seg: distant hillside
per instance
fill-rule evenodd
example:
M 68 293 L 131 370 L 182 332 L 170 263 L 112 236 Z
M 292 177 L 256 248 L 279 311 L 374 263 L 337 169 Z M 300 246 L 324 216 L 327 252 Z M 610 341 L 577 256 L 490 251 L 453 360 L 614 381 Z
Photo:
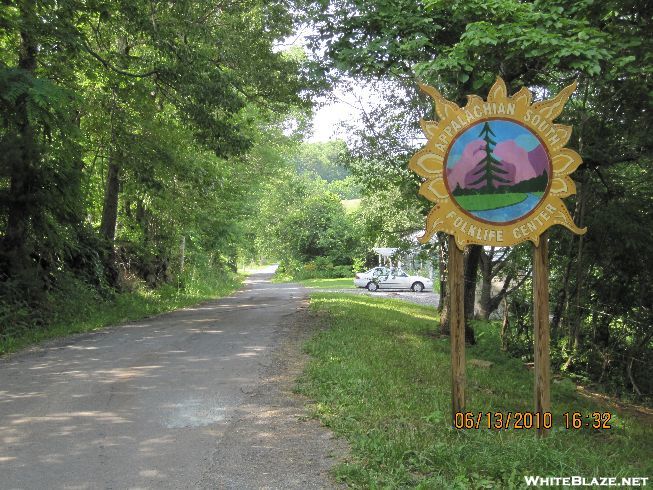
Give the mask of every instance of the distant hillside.
M 295 158 L 295 167 L 298 173 L 311 174 L 316 174 L 326 181 L 331 182 L 344 179 L 351 174 L 343 165 L 346 151 L 346 146 L 344 142 L 339 140 L 319 143 L 304 143 Z

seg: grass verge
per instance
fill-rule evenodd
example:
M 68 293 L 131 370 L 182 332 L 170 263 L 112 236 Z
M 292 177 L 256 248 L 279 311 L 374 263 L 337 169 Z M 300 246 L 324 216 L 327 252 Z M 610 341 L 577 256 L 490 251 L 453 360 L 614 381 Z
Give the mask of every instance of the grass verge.
M 319 289 L 355 289 L 353 282 L 353 273 L 352 277 L 342 278 L 325 278 L 303 279 L 296 279 L 287 274 L 282 273 L 278 273 L 273 276 L 272 281 L 274 283 L 284 283 L 293 282 L 306 286 L 304 287 Z
M 532 430 L 454 430 L 450 420 L 449 339 L 433 337 L 435 310 L 401 301 L 343 294 L 320 293 L 312 295 L 311 308 L 330 328 L 319 333 L 306 346 L 312 359 L 299 381 L 299 391 L 313 399 L 315 414 L 337 434 L 347 439 L 352 449 L 349 460 L 335 468 L 337 479 L 359 488 L 398 488 L 407 486 L 421 488 L 519 488 L 525 486 L 524 475 L 606 477 L 653 476 L 653 431 L 650 425 L 624 414 L 614 414 L 610 430 L 564 430 L 562 414 L 567 411 L 594 412 L 612 411 L 609 407 L 580 397 L 573 383 L 565 379 L 553 384 L 552 395 L 554 428 L 547 439 L 537 440 Z M 501 353 L 495 326 L 483 324 L 478 327 L 478 345 L 467 348 L 467 410 L 475 412 L 532 411 L 532 374 L 520 361 Z M 470 359 L 481 359 L 494 363 L 490 368 L 476 367 Z
M 319 279 L 309 279 L 297 281 L 301 284 L 309 288 L 338 289 L 355 289 L 355 286 L 353 284 L 353 277 L 351 278 L 341 278 Z
M 188 306 L 207 300 L 228 295 L 240 287 L 243 276 L 223 272 L 190 279 L 184 289 L 171 285 L 166 285 L 154 290 L 141 286 L 134 291 L 116 294 L 109 300 L 101 298 L 96 291 L 80 282 L 71 282 L 45 306 L 47 323 L 41 326 L 25 325 L 2 330 L 0 337 L 0 355 L 14 352 L 43 341 L 73 334 L 93 331 L 109 326 L 131 321 Z

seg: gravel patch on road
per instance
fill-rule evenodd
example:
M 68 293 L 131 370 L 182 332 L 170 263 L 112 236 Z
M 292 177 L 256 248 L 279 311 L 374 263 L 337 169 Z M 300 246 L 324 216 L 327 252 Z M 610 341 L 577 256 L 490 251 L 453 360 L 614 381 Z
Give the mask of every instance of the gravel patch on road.
M 431 292 L 425 292 L 417 293 L 410 291 L 381 291 L 371 292 L 363 288 L 358 288 L 354 289 L 350 288 L 344 288 L 340 289 L 320 289 L 319 292 L 330 292 L 365 295 L 377 297 L 397 299 L 425 306 L 430 306 L 437 307 L 440 298 L 438 293 Z

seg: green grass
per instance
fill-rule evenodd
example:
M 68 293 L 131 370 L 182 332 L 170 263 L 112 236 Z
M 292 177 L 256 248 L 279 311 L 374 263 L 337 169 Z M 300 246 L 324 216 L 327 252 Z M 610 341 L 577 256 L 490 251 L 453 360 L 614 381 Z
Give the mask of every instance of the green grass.
M 296 279 L 287 274 L 281 274 L 277 273 L 272 279 L 272 283 L 282 283 L 295 282 L 304 285 L 305 287 L 319 289 L 340 289 L 347 288 L 354 289 L 353 280 L 353 273 L 351 278 L 328 278 L 306 279 Z
M 190 280 L 184 290 L 172 285 L 166 285 L 156 290 L 152 290 L 141 286 L 133 292 L 118 293 L 110 300 L 100 298 L 95 291 L 81 283 L 72 281 L 45 307 L 50 311 L 45 313 L 48 321 L 44 327 L 26 324 L 3 329 L 0 338 L 0 355 L 20 350 L 43 341 L 78 333 L 90 332 L 109 326 L 131 321 L 196 304 L 202 301 L 228 295 L 240 287 L 243 277 L 225 273 L 217 273 Z
M 309 279 L 297 281 L 301 284 L 309 288 L 317 288 L 340 289 L 347 288 L 351 289 L 355 289 L 353 282 L 353 275 L 349 278 L 341 278 L 319 279 Z
M 277 272 L 272 278 L 272 283 L 287 283 L 292 282 L 304 285 L 305 287 L 319 289 L 341 289 L 345 288 L 350 289 L 356 289 L 353 283 L 354 275 L 352 272 L 351 277 L 339 278 L 320 278 L 302 279 L 294 277 L 290 274 Z
M 553 383 L 552 395 L 554 428 L 548 438 L 539 441 L 530 430 L 455 430 L 450 426 L 450 356 L 448 339 L 431 336 L 437 322 L 435 309 L 394 300 L 344 294 L 322 293 L 312 295 L 311 308 L 330 328 L 319 333 L 305 346 L 313 358 L 299 381 L 298 390 L 314 400 L 314 413 L 337 434 L 346 438 L 351 447 L 351 456 L 334 470 L 337 478 L 356 488 L 518 488 L 524 486 L 524 475 L 559 476 L 653 476 L 653 429 L 625 415 L 615 415 L 612 430 L 603 431 L 561 429 L 563 411 L 613 411 L 608 406 L 588 401 L 578 395 L 574 385 L 568 380 Z M 532 374 L 520 361 L 500 352 L 496 326 L 481 323 L 478 327 L 478 345 L 467 348 L 467 359 L 483 359 L 495 363 L 490 369 L 467 365 L 467 411 L 532 411 Z
M 455 199 L 461 207 L 468 211 L 481 211 L 501 208 L 519 203 L 525 200 L 527 197 L 527 193 L 508 193 L 504 194 L 472 195 L 455 196 Z

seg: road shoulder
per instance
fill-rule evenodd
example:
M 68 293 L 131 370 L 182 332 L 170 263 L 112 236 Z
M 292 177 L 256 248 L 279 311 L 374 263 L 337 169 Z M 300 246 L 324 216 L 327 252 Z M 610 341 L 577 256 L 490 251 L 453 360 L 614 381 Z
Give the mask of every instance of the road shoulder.
M 303 351 L 303 344 L 321 328 L 308 311 L 308 299 L 299 304 L 296 313 L 286 316 L 276 331 L 275 348 L 269 359 L 269 364 L 262 367 L 261 380 L 254 386 L 244 388 L 247 399 L 239 408 L 229 428 L 220 440 L 208 469 L 197 486 L 203 488 L 341 488 L 330 474 L 330 469 L 348 454 L 348 446 L 342 439 L 338 439 L 318 421 L 310 417 L 306 407 L 308 399 L 294 392 L 297 379 L 301 374 L 309 358 Z

